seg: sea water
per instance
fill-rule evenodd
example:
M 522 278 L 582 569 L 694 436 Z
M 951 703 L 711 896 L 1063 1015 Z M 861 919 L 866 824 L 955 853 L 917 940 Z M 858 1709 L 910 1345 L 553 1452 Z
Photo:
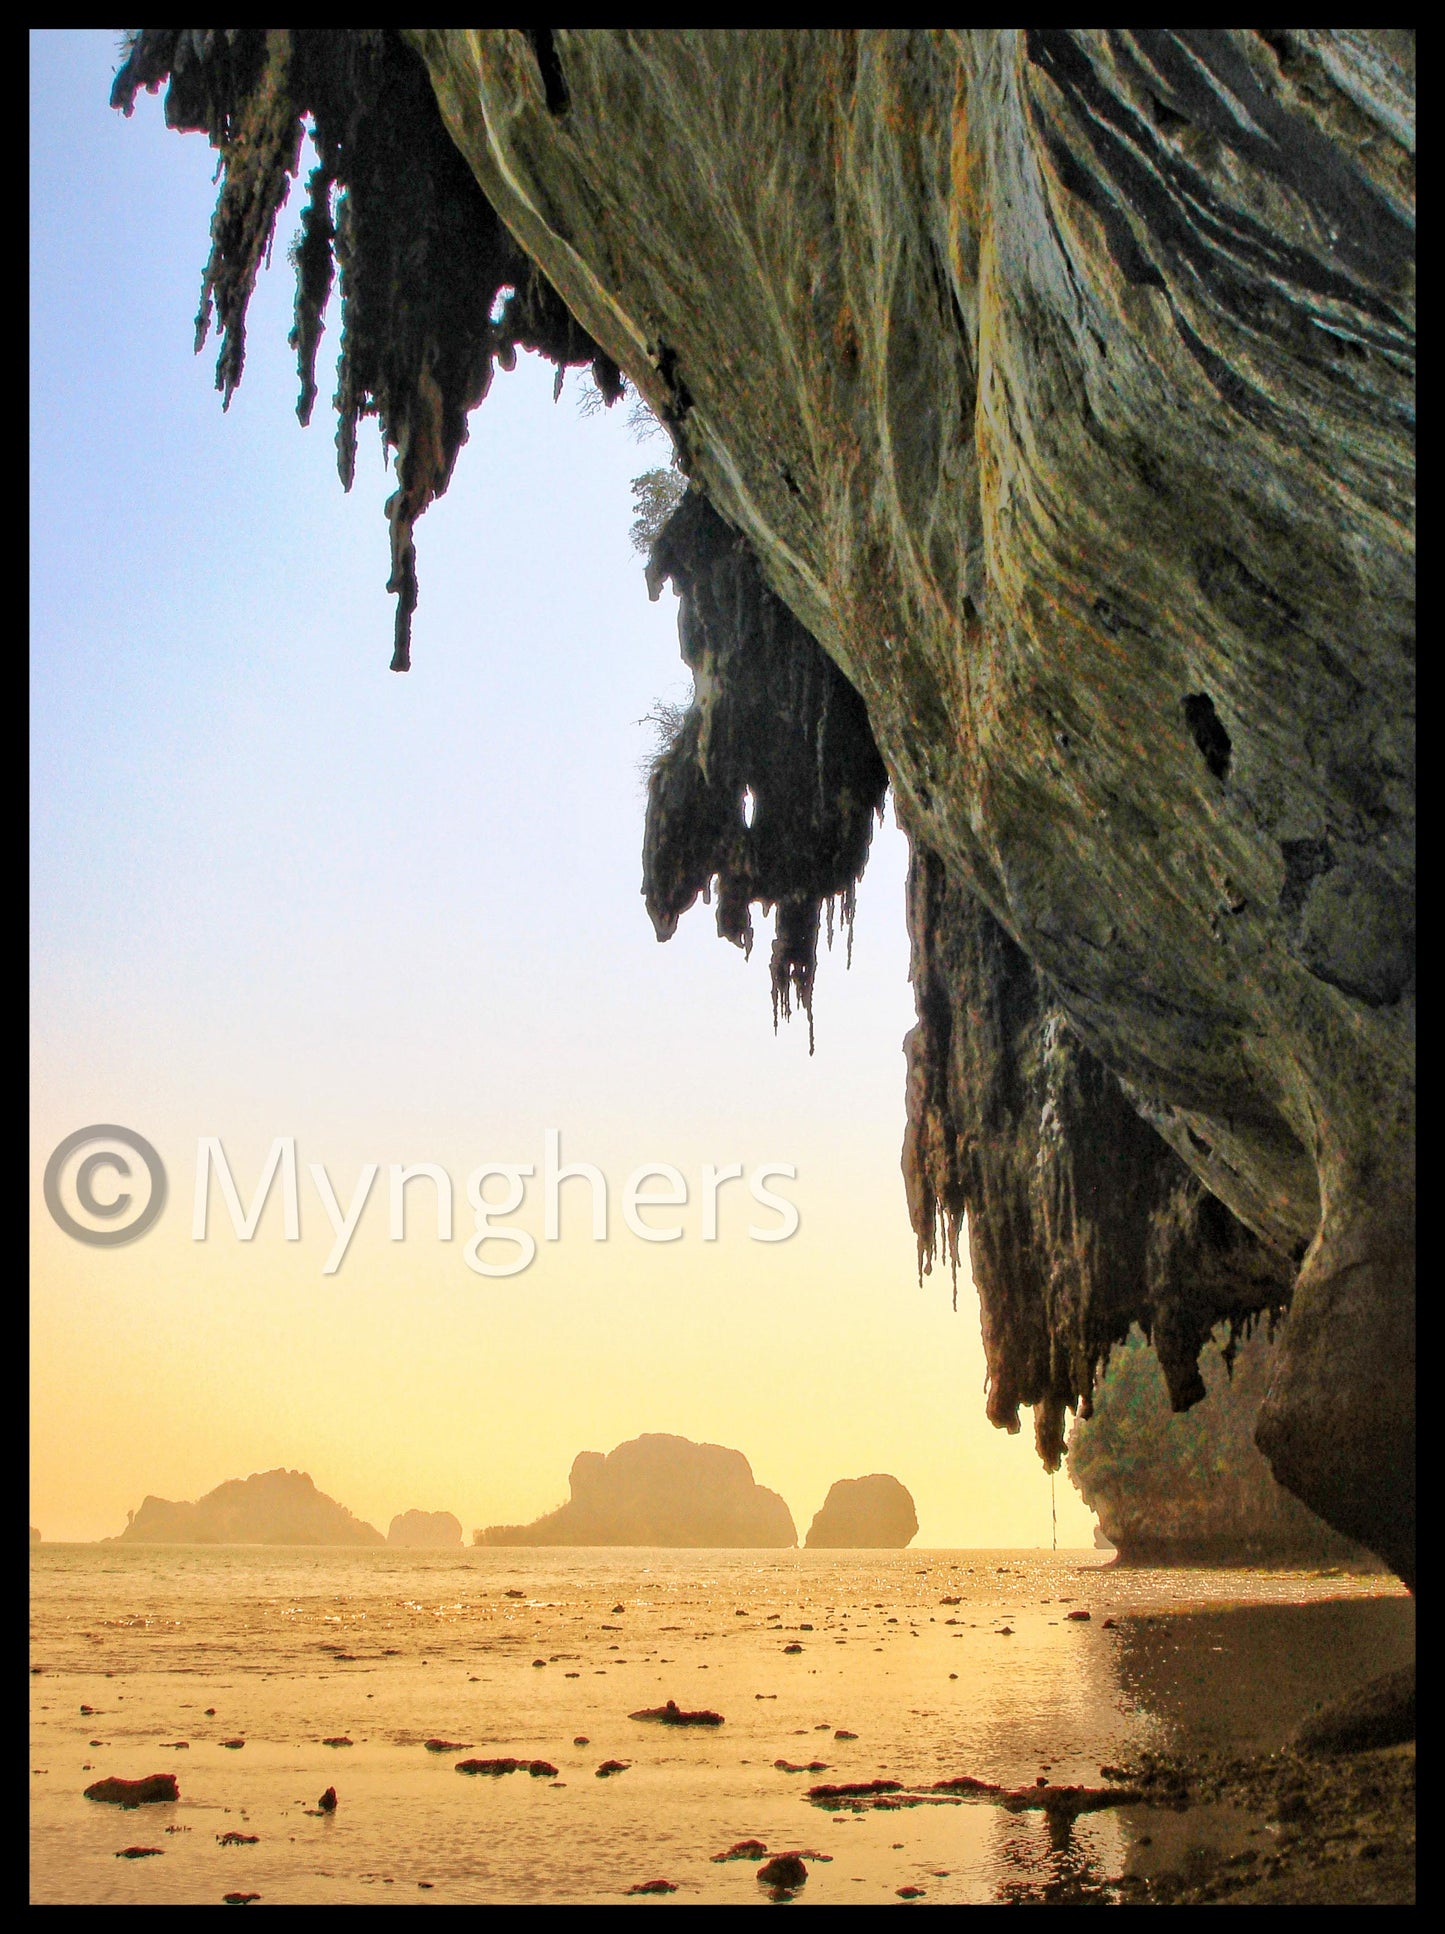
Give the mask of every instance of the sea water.
M 1028 1898 L 1062 1877 L 1102 1883 L 1148 1869 L 1152 1816 L 1138 1808 L 1087 1814 L 1061 1835 L 1040 1812 L 1015 1814 L 986 1802 L 833 1813 L 807 1798 L 810 1786 L 885 1778 L 918 1788 L 964 1773 L 1006 1786 L 1089 1783 L 1142 1749 L 1270 1751 L 1316 1703 L 1413 1655 L 1413 1603 L 1393 1578 L 1311 1572 L 1122 1569 L 1094 1551 L 777 1552 L 486 1548 L 433 1553 L 377 1549 L 99 1546 L 41 1546 L 31 1551 L 31 1874 L 35 1902 L 205 1903 L 246 1892 L 266 1903 L 614 1902 L 654 1878 L 671 1882 L 673 1903 L 771 1904 L 754 1862 L 713 1860 L 743 1838 L 803 1854 L 809 1874 L 797 1904 L 901 1903 L 900 1886 L 931 1904 Z M 93 1780 L 174 1772 L 180 1802 L 124 1810 L 82 1797 Z M 465 1776 L 458 1760 L 507 1756 L 553 1763 L 557 1776 Z M 665 1702 L 722 1713 L 720 1727 L 666 1728 L 628 1715 Z M 1243 1818 L 1224 1824 L 1242 1843 L 1268 1828 Z M 140 1860 L 117 1857 L 135 1844 L 162 1849 Z M 316 1808 L 326 1787 L 339 1796 L 333 1813 Z

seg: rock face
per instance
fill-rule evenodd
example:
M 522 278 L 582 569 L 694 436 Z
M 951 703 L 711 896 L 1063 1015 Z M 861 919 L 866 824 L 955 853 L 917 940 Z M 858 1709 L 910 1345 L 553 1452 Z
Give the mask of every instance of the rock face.
M 814 1518 L 805 1540 L 806 1548 L 905 1548 L 917 1533 L 918 1523 L 913 1498 L 900 1481 L 888 1474 L 873 1474 L 857 1478 L 838 1480 L 830 1488 L 824 1503 Z
M 1075 1423 L 1068 1446 L 1068 1474 L 1099 1521 L 1099 1541 L 1115 1547 L 1124 1564 L 1228 1563 L 1369 1564 L 1368 1553 L 1331 1530 L 1278 1483 L 1253 1440 L 1254 1426 L 1279 1350 L 1262 1329 L 1236 1346 L 1231 1373 L 1217 1341 L 1208 1342 L 1199 1360 L 1209 1399 L 1184 1415 L 1172 1412 L 1164 1374 L 1137 1329 L 1114 1355 L 1095 1392 L 1092 1419 Z
M 796 1546 L 796 1530 L 787 1504 L 777 1493 L 755 1484 L 748 1460 L 738 1451 L 657 1432 L 624 1443 L 605 1456 L 596 1452 L 580 1452 L 571 1470 L 569 1503 L 527 1526 L 491 1526 L 476 1534 L 476 1543 L 490 1545 L 578 1545 L 707 1548 L 775 1548 Z
M 115 1542 L 185 1544 L 378 1545 L 385 1543 L 378 1529 L 357 1519 L 338 1502 L 319 1492 L 309 1474 L 280 1468 L 227 1482 L 194 1502 L 172 1502 L 149 1495 Z
M 168 117 L 208 132 L 227 165 L 206 290 L 221 306 L 223 388 L 239 378 L 245 303 L 309 111 L 324 155 L 299 262 L 303 405 L 332 263 L 329 191 L 339 185 L 350 350 L 340 397 L 344 470 L 357 415 L 379 410 L 401 474 L 390 511 L 400 664 L 417 592 L 412 526 L 450 474 L 470 409 L 519 345 L 630 380 L 668 427 L 692 485 L 750 552 L 762 581 L 856 691 L 914 853 L 914 955 L 921 1024 L 910 1049 L 908 1183 L 924 1260 L 968 1217 L 997 1422 L 1030 1403 L 1048 1462 L 1109 1348 L 1136 1319 L 1160 1346 L 1175 1402 L 1203 1393 L 1188 1357 L 1217 1319 L 1293 1304 L 1257 1437 L 1279 1477 L 1315 1511 L 1414 1575 L 1413 36 L 1393 29 L 728 31 L 497 29 L 148 31 L 136 42 L 114 98 L 169 77 Z M 833 764 L 821 685 L 787 688 L 799 728 L 758 751 L 779 800 L 805 797 L 799 743 L 816 751 L 816 806 L 786 816 L 805 842 L 792 869 L 741 841 L 709 782 L 708 719 L 747 716 L 748 658 L 781 635 L 743 598 L 720 692 L 699 677 L 699 719 L 651 802 L 649 898 L 662 935 L 713 868 L 727 937 L 747 939 L 745 893 L 781 910 L 773 993 L 810 993 L 809 913 L 862 863 L 866 759 Z M 653 557 L 683 590 L 711 541 L 698 529 Z
M 447 1512 L 429 1512 L 413 1509 L 393 1517 L 385 1540 L 389 1546 L 415 1548 L 456 1548 L 462 1545 L 462 1524 L 455 1516 Z

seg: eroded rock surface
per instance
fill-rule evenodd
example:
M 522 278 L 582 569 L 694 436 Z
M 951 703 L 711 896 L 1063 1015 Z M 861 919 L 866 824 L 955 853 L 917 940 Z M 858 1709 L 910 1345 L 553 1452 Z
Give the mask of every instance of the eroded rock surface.
M 914 938 L 922 1031 L 910 1056 L 910 1190 L 926 1255 L 937 1209 L 969 1218 L 998 1422 L 1033 1402 L 1045 1455 L 1129 1317 L 1155 1337 L 1178 1401 L 1201 1394 L 1187 1351 L 1214 1318 L 1294 1304 L 1258 1438 L 1282 1481 L 1337 1527 L 1413 1575 L 1413 144 L 1413 37 L 1396 29 L 731 31 L 496 29 L 348 33 L 164 30 L 142 36 L 117 95 L 173 74 L 168 112 L 222 146 L 229 190 L 207 287 L 244 295 L 302 110 L 316 114 L 334 179 L 357 132 L 349 196 L 404 205 L 420 268 L 398 278 L 393 240 L 348 255 L 360 335 L 397 353 L 337 400 L 382 409 L 402 475 L 391 510 L 400 663 L 415 592 L 411 526 L 445 479 L 496 349 L 482 322 L 502 285 L 501 232 L 539 273 L 553 359 L 623 370 L 669 427 L 693 486 L 753 551 L 764 582 L 856 690 L 915 853 L 915 902 L 957 909 Z M 493 252 L 444 314 L 430 307 L 458 206 L 405 51 L 424 63 L 444 125 L 477 187 L 472 226 Z M 948 964 L 971 950 L 987 1048 L 955 1045 L 972 1011 Z M 813 954 L 772 892 L 780 911 L 785 991 L 803 993 Z M 304 364 L 325 254 L 320 218 L 298 329 Z M 396 166 L 384 75 L 423 162 Z M 701 784 L 697 855 L 716 859 L 717 802 Z M 717 858 L 735 938 L 746 871 Z M 366 323 L 361 293 L 372 260 L 387 300 Z M 978 1140 L 990 1110 L 1006 1123 L 1001 1153 Z M 1026 1133 L 1026 1106 L 1056 1100 Z

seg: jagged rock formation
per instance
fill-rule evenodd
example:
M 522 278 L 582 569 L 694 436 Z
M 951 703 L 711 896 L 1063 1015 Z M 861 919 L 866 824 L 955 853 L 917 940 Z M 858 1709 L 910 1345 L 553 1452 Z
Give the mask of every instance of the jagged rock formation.
M 280 1468 L 224 1483 L 195 1502 L 173 1502 L 149 1495 L 114 1542 L 171 1544 L 380 1545 L 385 1542 L 376 1527 L 359 1520 L 337 1501 L 319 1492 L 309 1474 Z
M 832 1484 L 822 1507 L 816 1514 L 805 1539 L 806 1548 L 861 1548 L 904 1549 L 917 1533 L 918 1523 L 912 1495 L 900 1481 L 888 1474 L 873 1474 L 853 1479 L 839 1480 Z
M 1261 1328 L 1233 1348 L 1222 1337 L 1208 1342 L 1198 1360 L 1210 1399 L 1182 1415 L 1171 1408 L 1164 1373 L 1137 1329 L 1115 1353 L 1094 1393 L 1092 1418 L 1075 1423 L 1068 1444 L 1068 1474 L 1099 1522 L 1102 1536 L 1126 1564 L 1251 1563 L 1368 1564 L 1368 1553 L 1335 1533 L 1280 1485 L 1254 1442 L 1254 1426 L 1278 1347 Z
M 463 1531 L 461 1523 L 453 1514 L 446 1512 L 429 1512 L 413 1509 L 393 1517 L 385 1540 L 389 1546 L 412 1548 L 456 1548 L 462 1545 Z
M 786 1502 L 775 1492 L 755 1484 L 749 1463 L 740 1451 L 655 1432 L 624 1443 L 605 1456 L 592 1450 L 580 1453 L 572 1465 L 569 1502 L 529 1525 L 495 1525 L 475 1533 L 475 1543 L 487 1545 L 576 1545 L 702 1548 L 775 1548 L 796 1546 L 796 1530 Z
M 1137 1319 L 1160 1345 L 1176 1402 L 1202 1394 L 1187 1357 L 1214 1321 L 1293 1304 L 1258 1436 L 1279 1478 L 1321 1515 L 1413 1576 L 1413 234 L 1413 36 L 1392 29 L 738 31 L 501 29 L 151 31 L 140 37 L 116 96 L 172 75 L 167 111 L 220 145 L 228 174 L 210 273 L 230 342 L 307 105 L 316 116 L 329 178 L 402 221 L 335 244 L 367 343 L 338 403 L 380 407 L 400 456 L 393 579 L 408 610 L 411 524 L 450 472 L 466 407 L 483 389 L 504 232 L 582 333 L 534 331 L 557 362 L 610 357 L 668 425 L 693 488 L 752 551 L 763 581 L 858 693 L 914 853 L 914 954 L 921 1023 L 910 1050 L 909 1188 L 924 1257 L 968 1215 L 998 1422 L 1030 1402 L 1050 1462 L 1108 1347 Z M 740 894 L 780 905 L 775 999 L 810 988 L 809 909 L 834 895 L 868 789 L 850 757 L 847 803 L 821 783 L 796 871 L 743 851 L 717 800 L 753 762 L 706 763 L 702 717 L 654 796 L 648 892 L 662 932 L 709 865 L 725 888 L 725 932 L 747 935 Z M 826 744 L 808 710 L 761 756 L 775 796 L 805 799 L 799 746 Z M 302 252 L 302 358 L 318 324 L 327 237 L 318 213 Z M 754 602 L 739 605 L 726 683 L 745 693 L 748 655 L 773 649 Z M 960 1045 L 977 1006 L 991 1048 Z M 491 266 L 448 280 L 469 247 Z M 443 161 L 442 126 L 471 175 Z
M 675 740 L 659 757 L 650 776 L 643 861 L 644 893 L 658 939 L 670 938 L 683 911 L 716 889 L 718 933 L 751 953 L 753 903 L 777 912 L 770 966 L 775 1022 L 797 1002 L 807 1015 L 812 1046 L 812 1000 L 822 908 L 827 903 L 830 946 L 836 902 L 851 943 L 855 888 L 866 864 L 875 813 L 881 816 L 888 780 L 858 694 L 763 580 L 751 550 L 696 491 L 688 492 L 650 550 L 646 581 L 654 599 L 669 577 L 680 595 L 679 637 L 696 692 Z

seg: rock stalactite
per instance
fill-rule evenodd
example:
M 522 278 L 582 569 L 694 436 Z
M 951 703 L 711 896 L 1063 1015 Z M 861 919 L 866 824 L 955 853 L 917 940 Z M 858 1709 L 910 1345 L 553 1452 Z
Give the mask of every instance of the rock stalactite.
M 374 414 L 396 459 L 397 489 L 388 502 L 392 591 L 398 599 L 392 669 L 407 670 L 417 590 L 414 528 L 426 507 L 447 488 L 473 409 L 485 398 L 496 365 L 511 369 L 519 348 L 539 351 L 559 367 L 589 365 L 606 401 L 620 396 L 623 379 L 506 230 L 444 128 L 424 66 L 392 30 L 181 29 L 138 32 L 114 84 L 112 103 L 130 114 L 139 91 L 166 83 L 167 125 L 206 133 L 221 157 L 221 185 L 197 324 L 197 349 L 203 346 L 215 315 L 222 339 L 215 380 L 227 407 L 244 368 L 246 313 L 257 271 L 271 249 L 276 219 L 300 170 L 303 135 L 309 127 L 317 154 L 294 254 L 298 290 L 291 343 L 298 353 L 301 422 L 309 422 L 316 395 L 315 363 L 334 275 L 339 271 L 342 350 L 336 399 L 338 466 L 345 489 L 353 484 L 358 423 Z
M 979 1292 L 989 1381 L 988 1416 L 998 1426 L 1018 1430 L 1020 1405 L 1033 1405 L 1038 1450 L 1051 1470 L 1063 1456 L 1066 1409 L 1089 1414 L 1092 1385 L 1111 1349 L 1137 1321 L 1156 1347 L 1174 1409 L 1183 1410 L 1205 1395 L 1196 1360 L 1220 1320 L 1246 1330 L 1260 1313 L 1277 1314 L 1287 1305 L 1294 1269 L 1215 1199 L 1130 1104 L 1116 1078 L 1083 1046 L 1042 977 L 977 898 L 950 876 L 936 856 L 914 843 L 908 888 L 917 1025 L 907 1038 L 907 1122 L 903 1168 L 922 1271 L 931 1267 L 941 1239 L 956 1273 L 960 1227 L 966 1215 L 972 1276 Z
M 1199 1394 L 1185 1360 L 1209 1312 L 1240 1317 L 1281 1301 L 1279 1257 L 1299 1274 L 1258 1437 L 1278 1476 L 1321 1516 L 1413 1576 L 1414 693 L 1414 52 L 1410 33 L 1386 29 L 712 31 L 439 29 L 349 33 L 325 61 L 361 126 L 393 115 L 422 157 L 355 180 L 384 180 L 418 245 L 399 279 L 385 239 L 333 249 L 360 289 L 374 259 L 383 284 L 372 341 L 435 345 L 396 375 L 358 352 L 358 380 L 400 453 L 393 523 L 403 607 L 410 522 L 453 461 L 498 289 L 492 268 L 447 296 L 451 265 L 427 250 L 463 206 L 517 279 L 532 263 L 560 317 L 546 353 L 622 370 L 668 427 L 693 491 L 750 550 L 762 581 L 855 691 L 915 849 L 915 903 L 977 907 L 922 941 L 909 1165 L 919 1232 L 966 1209 L 984 1288 L 997 1417 L 1034 1401 L 1046 1456 L 1130 1307 L 1161 1348 L 1175 1398 Z M 224 340 L 294 150 L 292 108 L 310 107 L 324 169 L 352 122 L 295 77 L 323 47 L 311 31 L 170 30 L 138 38 L 117 96 L 169 77 L 172 121 L 205 128 L 227 161 L 213 290 Z M 657 789 L 649 895 L 668 920 L 713 876 L 733 882 L 724 931 L 746 932 L 737 883 L 758 863 L 717 820 L 701 709 Z M 968 1044 L 947 962 L 969 963 L 1002 1060 Z M 326 226 L 319 211 L 303 242 L 304 315 L 319 314 Z M 806 935 L 786 941 L 782 991 L 802 995 L 812 973 Z M 1014 1126 L 1007 1158 L 977 1140 L 994 1116 Z M 1128 1224 L 1129 1287 L 1101 1234 Z M 1040 1104 L 1033 1174 L 1018 1088 Z M 1146 1138 L 1156 1132 L 1195 1179 L 1194 1195 Z M 395 106 L 367 62 L 396 73 Z
M 658 938 L 670 938 L 683 911 L 716 888 L 718 933 L 750 953 L 753 939 L 752 904 L 777 910 L 771 968 L 775 1020 L 798 1003 L 812 1028 L 812 994 L 824 904 L 831 943 L 836 906 L 851 943 L 855 888 L 866 864 L 875 815 L 882 812 L 888 779 L 857 693 L 762 578 L 751 550 L 696 491 L 684 497 L 652 546 L 646 578 L 654 598 L 669 577 L 678 590 L 680 647 L 694 679 L 694 700 L 650 775 L 644 851 L 644 895 Z

